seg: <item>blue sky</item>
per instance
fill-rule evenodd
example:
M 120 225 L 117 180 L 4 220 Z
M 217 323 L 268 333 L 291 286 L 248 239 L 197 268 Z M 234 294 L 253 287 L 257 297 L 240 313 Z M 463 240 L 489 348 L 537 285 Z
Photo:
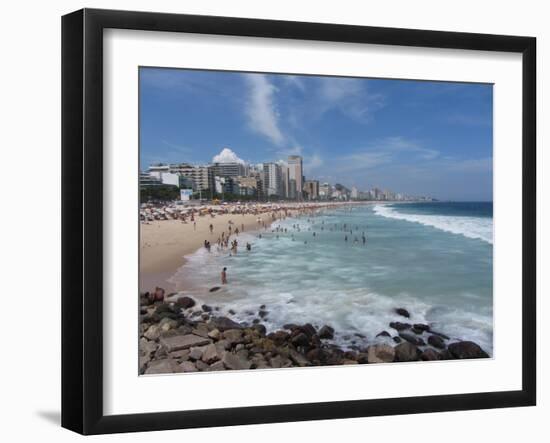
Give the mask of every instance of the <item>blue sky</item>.
M 281 160 L 292 154 L 303 155 L 306 178 L 369 189 L 375 186 L 413 195 L 428 195 L 441 199 L 464 200 L 492 200 L 492 110 L 493 94 L 491 85 L 438 82 L 266 74 L 258 74 L 154 68 L 140 68 L 140 158 L 142 170 L 157 162 L 173 162 L 208 163 L 224 148 L 230 148 L 239 158 L 252 163 Z

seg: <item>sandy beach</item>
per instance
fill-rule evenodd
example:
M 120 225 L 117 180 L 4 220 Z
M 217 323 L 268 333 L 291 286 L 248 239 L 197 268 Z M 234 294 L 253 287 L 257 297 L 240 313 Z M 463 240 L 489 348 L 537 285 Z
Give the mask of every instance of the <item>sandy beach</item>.
M 142 223 L 140 234 L 140 290 L 150 290 L 156 286 L 160 286 L 169 291 L 176 291 L 184 289 L 175 287 L 167 281 L 185 262 L 184 256 L 194 252 L 203 246 L 205 240 L 215 243 L 222 232 L 228 233 L 229 221 L 233 222 L 233 230 L 236 226 L 241 231 L 244 224 L 244 232 L 260 229 L 262 225 L 257 220 L 267 223 L 271 221 L 271 214 L 266 213 L 261 215 L 247 214 L 223 214 L 217 215 L 213 218 L 209 216 L 200 216 L 195 219 L 196 226 L 190 221 L 184 223 L 179 220 L 169 220 L 153 221 L 148 224 Z M 211 223 L 213 227 L 213 233 L 208 229 Z

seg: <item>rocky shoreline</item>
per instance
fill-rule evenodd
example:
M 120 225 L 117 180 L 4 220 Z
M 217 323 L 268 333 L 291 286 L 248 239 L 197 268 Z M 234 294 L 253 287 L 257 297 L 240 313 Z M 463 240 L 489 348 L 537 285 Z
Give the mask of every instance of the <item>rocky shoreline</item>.
M 258 307 L 257 316 L 251 324 L 239 323 L 221 313 L 219 306 L 198 305 L 191 297 L 180 297 L 173 301 L 166 301 L 163 289 L 157 288 L 154 294 L 146 293 L 140 295 L 139 374 L 154 374 L 230 370 L 259 369 L 318 366 L 463 359 L 489 358 L 488 354 L 476 343 L 469 341 L 455 341 L 442 332 L 432 330 L 429 324 L 408 324 L 409 312 L 403 308 L 395 308 L 396 321 L 390 322 L 387 329 L 377 334 L 376 339 L 383 342 L 346 350 L 330 342 L 336 332 L 329 324 L 318 328 L 310 324 L 288 324 L 279 330 L 268 333 L 262 321 L 268 311 L 264 305 Z

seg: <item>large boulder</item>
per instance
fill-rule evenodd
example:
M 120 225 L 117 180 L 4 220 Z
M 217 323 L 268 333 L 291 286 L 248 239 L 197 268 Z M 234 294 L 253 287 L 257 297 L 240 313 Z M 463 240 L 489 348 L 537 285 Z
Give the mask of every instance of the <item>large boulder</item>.
M 183 372 L 196 372 L 198 371 L 194 363 L 190 361 L 184 361 L 180 363 L 180 368 L 181 368 Z
M 308 366 L 310 365 L 310 363 L 304 355 L 295 350 L 291 349 L 289 353 L 289 356 L 292 361 L 297 365 L 301 367 Z
M 222 358 L 222 361 L 225 367 L 226 368 L 232 370 L 238 370 L 249 369 L 252 363 L 246 359 L 238 355 L 234 354 L 230 352 L 225 352 Z
M 430 326 L 426 324 L 419 323 L 415 323 L 413 326 L 414 329 L 418 331 L 422 331 L 423 332 L 428 331 L 430 330 Z
M 144 334 L 143 334 L 146 339 L 153 341 L 158 340 L 162 331 L 159 325 L 157 324 L 152 324 L 147 330 Z
M 267 335 L 267 339 L 268 338 L 274 342 L 277 346 L 281 346 L 282 345 L 288 340 L 290 336 L 287 332 L 282 330 L 278 330 Z
M 403 342 L 394 348 L 395 352 L 395 361 L 402 362 L 419 361 L 419 351 L 417 347 L 411 343 L 407 342 Z
M 425 343 L 423 339 L 412 334 L 405 332 L 400 332 L 399 335 L 402 339 L 417 346 L 421 346 L 425 345 Z
M 484 358 L 488 358 L 489 356 L 486 352 L 482 350 L 480 346 L 473 342 L 469 341 L 463 341 L 450 344 L 448 347 L 449 352 L 457 359 L 467 359 Z
M 183 372 L 183 368 L 181 368 L 179 364 L 174 360 L 170 358 L 152 361 L 151 361 L 146 369 L 145 374 L 157 374 L 170 373 Z
M 430 335 L 428 338 L 428 344 L 438 349 L 445 349 L 446 346 L 444 341 L 440 336 L 436 335 Z
M 158 344 L 153 341 L 150 341 L 144 338 L 141 338 L 139 342 L 139 347 L 140 355 L 144 356 L 153 354 L 158 348 Z
M 223 332 L 223 331 L 231 329 L 242 329 L 242 326 L 234 321 L 226 317 L 215 317 L 217 318 L 212 318 L 210 322 L 214 327 Z
M 388 325 L 392 328 L 397 330 L 398 331 L 406 330 L 411 328 L 411 324 L 407 323 L 396 322 L 392 322 Z
M 240 329 L 230 329 L 223 332 L 223 337 L 233 345 L 235 344 L 242 343 L 243 341 L 243 331 Z
M 310 338 L 317 334 L 317 332 L 314 326 L 309 323 L 306 323 L 300 327 L 301 331 L 303 332 Z
M 369 346 L 367 353 L 367 359 L 368 363 L 384 363 L 393 362 L 395 358 L 395 351 L 393 347 L 389 345 L 383 344 Z
M 438 352 L 430 348 L 428 348 L 423 351 L 420 356 L 421 360 L 425 361 L 429 361 L 440 360 L 441 358 Z
M 188 348 L 202 346 L 210 344 L 212 340 L 192 334 L 188 334 L 186 335 L 180 335 L 164 337 L 160 337 L 160 344 L 165 348 L 167 352 L 171 352 Z
M 196 304 L 195 300 L 190 297 L 186 296 L 182 297 L 179 297 L 176 302 L 176 303 L 179 307 L 183 309 L 187 309 L 192 307 Z
M 291 338 L 291 342 L 294 346 L 299 347 L 303 347 L 308 346 L 310 342 L 308 336 L 303 332 L 301 332 Z
M 220 358 L 217 347 L 213 344 L 211 344 L 206 346 L 202 354 L 202 361 L 211 365 L 213 363 L 219 360 Z
M 333 339 L 334 337 L 334 328 L 331 327 L 327 325 L 325 325 L 319 330 L 318 337 L 322 339 Z
M 265 335 L 267 331 L 265 326 L 261 324 L 256 324 L 252 326 L 252 329 L 257 331 L 260 335 Z
M 450 337 L 440 332 L 435 331 L 431 329 L 430 328 L 430 333 L 434 335 L 436 335 L 446 340 L 449 340 L 450 338 Z

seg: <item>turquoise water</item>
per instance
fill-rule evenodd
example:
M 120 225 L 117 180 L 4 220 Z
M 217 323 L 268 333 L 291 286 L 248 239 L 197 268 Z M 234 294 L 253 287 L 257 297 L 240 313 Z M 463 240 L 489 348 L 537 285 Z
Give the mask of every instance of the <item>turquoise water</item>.
M 423 204 L 372 205 L 327 211 L 313 218 L 303 217 L 276 222 L 265 232 L 239 235 L 239 254 L 230 257 L 228 251 L 201 250 L 189 257 L 187 263 L 173 279 L 184 279 L 191 295 L 206 303 L 221 306 L 222 313 L 232 309 L 239 320 L 250 321 L 256 317 L 259 305 L 266 305 L 267 314 L 265 323 L 268 329 L 276 329 L 287 323 L 310 322 L 317 326 L 330 325 L 338 331 L 334 341 L 343 346 L 360 345 L 388 339 L 374 337 L 383 330 L 395 332 L 388 327 L 389 321 L 402 320 L 392 309 L 402 306 L 411 312 L 411 322 L 425 322 L 454 339 L 473 340 L 492 354 L 493 315 L 492 284 L 492 204 L 474 204 L 469 208 L 463 204 L 427 203 Z M 226 265 L 229 283 L 222 291 L 210 293 L 206 289 L 219 284 L 219 273 Z M 248 240 L 252 245 L 252 251 L 247 252 L 243 246 Z M 363 245 L 363 232 L 367 240 Z

